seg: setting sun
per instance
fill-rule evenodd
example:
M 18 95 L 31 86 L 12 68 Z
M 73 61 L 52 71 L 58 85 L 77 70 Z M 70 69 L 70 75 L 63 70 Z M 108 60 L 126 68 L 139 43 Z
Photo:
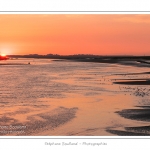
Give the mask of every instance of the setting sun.
M 7 55 L 5 54 L 1 54 L 1 56 L 5 57 Z

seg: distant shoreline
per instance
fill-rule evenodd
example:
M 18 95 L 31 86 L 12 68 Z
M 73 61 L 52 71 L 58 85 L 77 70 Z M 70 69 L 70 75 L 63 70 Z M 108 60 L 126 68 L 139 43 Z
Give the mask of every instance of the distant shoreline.
M 150 67 L 150 56 L 107 56 L 89 55 L 69 55 L 65 56 L 59 55 L 8 55 L 9 59 L 11 60 L 15 59 L 16 60 L 22 58 L 42 59 L 56 59 L 52 61 L 68 61 L 85 62 L 102 63 L 116 64 L 125 65 L 141 67 Z M 5 64 L 0 64 L 0 65 L 4 65 Z M 8 65 L 7 63 L 6 65 Z
M 28 55 L 8 55 L 9 58 L 43 58 L 47 59 L 45 58 L 50 59 L 90 59 L 94 60 L 101 59 L 114 59 L 112 60 L 117 59 L 139 59 L 150 60 L 150 56 L 140 56 L 124 55 L 98 55 L 84 54 L 70 55 L 66 55 L 50 54 L 44 55 L 34 54 L 30 54 Z

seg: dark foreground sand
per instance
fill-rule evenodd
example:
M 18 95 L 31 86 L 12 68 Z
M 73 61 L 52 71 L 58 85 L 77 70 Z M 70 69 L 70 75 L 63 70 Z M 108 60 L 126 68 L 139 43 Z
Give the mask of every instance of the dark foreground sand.
M 76 110 L 77 112 L 78 108 L 70 108 L 60 107 L 53 110 L 45 112 L 46 113 L 41 113 L 34 115 L 29 116 L 27 119 L 29 121 L 25 121 L 24 123 L 17 122 L 19 121 L 13 118 L 13 114 L 14 113 L 10 114 L 9 112 L 9 116 L 12 116 L 12 117 L 8 117 L 4 116 L 0 118 L 0 135 L 22 135 L 20 136 L 27 135 L 38 135 L 38 134 L 50 129 L 53 130 L 58 127 L 68 122 L 74 118 L 76 117 Z M 24 113 L 22 112 L 16 112 L 17 114 L 20 113 Z M 11 127 L 10 125 L 11 123 Z
M 117 113 L 122 117 L 133 120 L 143 121 L 150 122 L 150 106 L 137 106 L 137 108 L 133 109 L 126 109 L 121 111 L 115 112 Z M 121 130 L 115 129 L 108 129 L 107 132 L 111 132 L 109 133 L 125 136 L 149 136 L 150 134 L 150 126 L 136 126 L 134 127 L 123 127 L 125 128 Z
M 135 108 L 133 109 L 123 109 L 125 110 L 114 112 L 116 113 L 122 117 L 127 119 L 140 121 L 149 122 L 150 122 L 150 106 L 135 106 Z M 107 132 L 118 135 L 123 136 L 150 136 L 150 126 L 136 126 L 132 127 L 125 127 L 122 129 L 116 129 L 118 128 L 111 129 L 107 129 Z M 150 85 L 150 79 L 138 79 L 133 78 L 129 79 L 118 79 L 118 81 L 112 82 L 116 84 L 131 85 L 137 85 L 141 86 L 142 85 L 146 85 L 146 86 Z M 132 88 L 128 87 L 128 89 L 132 91 L 134 95 L 138 96 L 142 96 L 143 97 L 150 94 L 150 89 L 146 88 L 142 88 L 138 87 L 136 88 Z M 143 73 L 138 73 L 136 74 L 149 74 L 149 72 L 145 72 Z M 135 73 L 131 73 L 127 75 L 135 75 L 136 73 Z
M 135 81 L 128 81 L 130 80 L 126 81 L 122 81 L 114 82 L 112 83 L 119 84 L 132 85 L 150 85 L 150 79 L 130 79 L 133 80 L 137 80 Z

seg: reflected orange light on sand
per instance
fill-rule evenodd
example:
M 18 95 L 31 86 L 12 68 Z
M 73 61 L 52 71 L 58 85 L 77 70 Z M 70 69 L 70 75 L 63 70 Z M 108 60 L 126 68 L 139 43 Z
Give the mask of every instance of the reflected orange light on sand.
M 1 14 L 0 17 L 0 48 L 4 45 L 13 45 L 13 48 L 10 47 L 11 51 L 9 52 L 12 54 L 49 54 L 49 53 L 65 55 L 72 54 L 89 54 L 110 55 L 114 55 L 118 54 L 125 55 L 150 55 L 149 51 L 150 47 L 149 43 L 150 35 L 150 15 L 109 15 L 95 14 L 91 15 L 77 14 L 69 14 L 71 15 L 61 14 L 58 15 L 54 14 L 46 14 L 40 15 L 36 14 L 22 15 L 17 14 L 5 15 Z

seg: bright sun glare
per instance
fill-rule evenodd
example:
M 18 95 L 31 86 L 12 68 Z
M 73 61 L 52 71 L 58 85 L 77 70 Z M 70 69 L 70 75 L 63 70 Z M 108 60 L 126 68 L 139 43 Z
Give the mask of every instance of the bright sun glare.
M 1 56 L 6 56 L 6 54 L 1 54 Z

